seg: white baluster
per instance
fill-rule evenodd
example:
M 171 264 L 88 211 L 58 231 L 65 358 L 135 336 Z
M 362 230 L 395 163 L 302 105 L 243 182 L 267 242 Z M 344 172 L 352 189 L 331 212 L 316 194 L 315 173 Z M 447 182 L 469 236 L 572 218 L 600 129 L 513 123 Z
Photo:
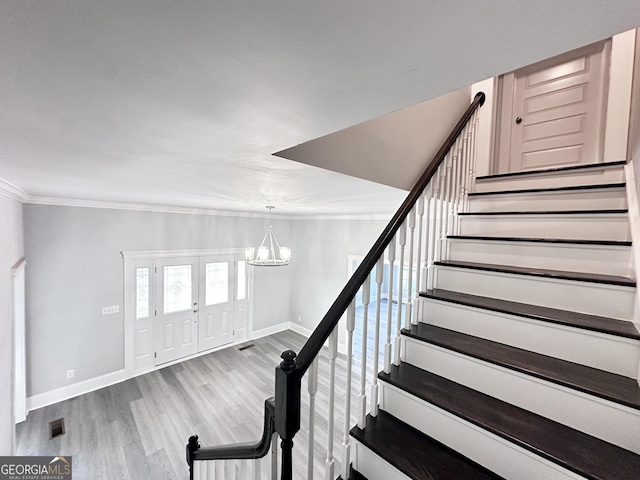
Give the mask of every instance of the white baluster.
M 451 219 L 451 175 L 453 156 L 454 152 L 450 152 L 446 159 L 444 193 L 444 211 L 442 236 L 441 251 L 441 259 L 446 260 L 448 256 L 448 249 L 447 247 L 448 241 L 447 237 L 449 233 L 449 227 Z
M 334 480 L 335 462 L 333 451 L 334 441 L 334 423 L 335 401 L 335 369 L 337 353 L 338 337 L 338 329 L 335 327 L 329 337 L 329 382 L 328 413 L 327 420 L 328 424 L 327 443 L 327 454 L 325 462 L 325 480 Z
M 396 244 L 396 237 L 394 237 L 388 247 L 389 272 L 388 279 L 388 293 L 387 314 L 386 335 L 386 339 L 384 353 L 384 372 L 389 374 L 391 365 L 391 342 L 392 322 L 394 275 L 394 268 Z
M 407 293 L 407 300 L 405 316 L 405 328 L 409 330 L 411 326 L 412 314 L 413 288 L 413 267 L 415 220 L 416 212 L 414 207 L 410 212 L 407 219 L 407 223 L 409 230 L 409 259 L 408 270 Z
M 399 367 L 400 361 L 401 332 L 402 324 L 403 300 L 403 282 L 404 260 L 404 252 L 406 241 L 406 219 L 399 228 L 397 234 L 400 247 L 400 259 L 398 267 L 399 269 L 398 295 L 397 310 L 397 322 L 396 335 L 394 343 L 394 364 Z
M 442 259 L 441 254 L 442 250 L 444 219 L 445 212 L 444 203 L 444 197 L 445 167 L 443 163 L 439 168 L 438 190 L 437 207 L 437 227 L 435 248 L 434 259 L 434 263 L 439 261 Z M 433 285 L 437 287 L 437 270 L 434 265 L 433 272 Z
M 355 327 L 355 297 L 351 302 L 347 310 L 347 357 L 346 376 L 345 399 L 344 426 L 342 465 L 342 479 L 349 479 L 351 462 L 350 457 L 350 437 L 349 432 L 351 425 L 351 401 L 353 350 L 353 334 Z
M 278 478 L 278 434 L 274 433 L 272 437 L 271 454 L 271 480 L 277 480 Z
M 251 480 L 261 480 L 261 471 L 260 467 L 261 463 L 260 459 L 255 459 L 254 461 L 250 462 L 251 470 Z
M 431 208 L 432 206 L 431 201 L 432 183 L 430 182 L 423 193 L 425 204 L 424 229 L 423 233 L 424 237 L 423 254 L 424 257 L 421 265 L 419 264 L 418 268 L 420 268 L 420 278 L 419 291 L 423 291 L 428 289 L 428 268 L 430 256 L 429 250 L 431 246 L 429 241 L 430 237 L 430 229 L 432 218 Z
M 314 460 L 315 416 L 315 399 L 318 386 L 318 357 L 316 356 L 308 372 L 309 413 L 309 421 L 308 444 L 308 460 L 307 479 L 313 479 Z
M 434 288 L 434 263 L 436 259 L 438 232 L 440 218 L 439 217 L 439 209 L 440 205 L 439 198 L 440 187 L 439 174 L 439 169 L 431 179 L 430 183 L 432 190 L 432 200 L 431 202 L 433 211 L 430 229 L 430 235 L 429 240 L 430 248 L 428 264 L 427 287 L 429 290 Z
M 218 460 L 220 461 L 215 462 L 215 473 L 214 478 L 219 479 L 226 479 L 225 464 L 226 462 L 223 460 Z
M 471 142 L 470 155 L 472 166 L 472 176 L 471 180 L 470 191 L 474 191 L 475 189 L 476 168 L 477 150 L 477 134 L 479 126 L 480 119 L 479 118 L 479 112 L 476 110 L 474 114 L 474 118 L 472 128 L 470 129 L 472 133 L 471 138 Z
M 382 285 L 384 277 L 384 255 L 382 255 L 376 265 L 376 316 L 375 321 L 374 344 L 373 366 L 371 392 L 371 416 L 376 417 L 378 413 L 378 403 L 379 399 L 378 390 L 378 377 L 377 379 L 379 362 L 380 340 L 381 295 Z
M 193 480 L 208 480 L 207 473 L 207 462 L 194 461 L 192 466 L 193 476 Z
M 472 190 L 474 184 L 475 168 L 475 134 L 476 120 L 474 115 L 471 126 L 470 130 L 469 130 L 467 146 L 469 150 L 468 175 L 466 181 L 466 189 L 465 202 L 464 207 L 465 211 L 469 211 L 469 200 L 468 195 Z
M 249 477 L 247 477 L 248 467 L 248 461 L 246 460 L 240 460 L 238 463 L 238 478 L 241 480 L 245 480 Z
M 415 283 L 416 285 L 415 292 L 412 299 L 413 304 L 412 309 L 412 317 L 411 322 L 414 326 L 418 324 L 418 302 L 420 287 L 419 279 L 420 279 L 422 247 L 423 235 L 424 200 L 424 191 L 420 196 L 417 201 L 418 229 L 417 249 L 416 266 L 416 276 Z
M 464 134 L 464 128 L 462 133 L 456 140 L 453 147 L 457 153 L 454 157 L 452 181 L 453 183 L 452 202 L 452 217 L 453 219 L 451 227 L 451 232 L 454 236 L 458 234 L 458 227 L 457 216 L 459 212 L 459 202 L 461 188 L 460 181 L 460 175 L 462 170 L 462 166 L 464 153 L 463 144 L 461 138 Z
M 367 411 L 366 407 L 367 403 L 366 390 L 366 384 L 367 372 L 366 368 L 367 360 L 367 345 L 368 323 L 368 308 L 370 301 L 370 277 L 368 276 L 362 287 L 363 315 L 362 334 L 361 376 L 361 381 L 359 397 L 359 416 L 358 425 L 361 429 L 365 428 Z
M 470 159 L 469 146 L 469 125 L 468 123 L 463 133 L 463 137 L 462 141 L 463 145 L 462 170 L 463 168 L 462 176 L 460 180 L 461 184 L 461 193 L 459 201 L 459 212 L 466 212 L 466 200 L 468 193 L 468 188 L 467 183 Z M 461 217 L 459 216 L 457 220 L 458 227 L 458 231 L 460 231 L 461 225 Z

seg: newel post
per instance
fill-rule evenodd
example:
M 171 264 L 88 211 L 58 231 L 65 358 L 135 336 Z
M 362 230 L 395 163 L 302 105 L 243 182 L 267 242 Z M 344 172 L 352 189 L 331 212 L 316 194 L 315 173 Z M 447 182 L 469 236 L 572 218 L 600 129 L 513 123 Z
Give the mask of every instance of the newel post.
M 195 435 L 190 437 L 186 446 L 186 457 L 187 463 L 189 467 L 189 476 L 190 480 L 194 480 L 194 464 L 193 466 L 194 458 L 194 453 L 200 448 L 199 439 L 197 435 Z
M 281 443 L 282 459 L 281 480 L 292 480 L 292 456 L 293 438 L 300 428 L 301 388 L 301 376 L 296 366 L 296 353 L 291 350 L 286 350 L 281 354 L 282 362 L 276 369 L 275 396 L 275 429 L 282 441 Z

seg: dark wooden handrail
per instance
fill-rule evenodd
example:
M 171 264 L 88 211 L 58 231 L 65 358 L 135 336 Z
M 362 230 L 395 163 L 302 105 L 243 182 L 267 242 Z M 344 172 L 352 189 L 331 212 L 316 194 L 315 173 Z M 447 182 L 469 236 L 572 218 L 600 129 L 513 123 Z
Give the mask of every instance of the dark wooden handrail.
M 315 358 L 362 285 L 365 281 L 386 248 L 393 239 L 395 234 L 419 198 L 465 126 L 476 110 L 484 104 L 485 96 L 484 92 L 479 92 L 438 151 L 420 178 L 381 234 L 357 269 L 338 296 L 299 353 L 296 360 L 296 368 L 304 374 L 311 365 Z
M 300 427 L 301 380 L 333 331 L 351 302 L 390 243 L 444 160 L 462 131 L 477 109 L 484 104 L 485 96 L 484 92 L 479 92 L 435 155 L 417 182 L 356 270 L 298 354 L 290 349 L 282 353 L 282 362 L 276 369 L 275 400 L 275 428 L 281 439 L 282 459 L 282 470 L 281 480 L 292 480 L 292 459 L 293 439 Z
M 298 355 L 290 349 L 282 353 L 282 361 L 275 371 L 275 400 L 271 398 L 265 401 L 265 411 L 263 435 L 259 442 L 251 445 L 239 444 L 216 447 L 200 448 L 197 436 L 192 436 L 187 445 L 187 461 L 193 478 L 193 461 L 236 459 L 255 459 L 263 457 L 268 452 L 272 435 L 277 432 L 282 440 L 282 480 L 292 479 L 292 455 L 293 439 L 300 427 L 300 415 L 301 379 L 309 368 L 372 270 L 420 197 L 464 128 L 475 112 L 485 101 L 485 93 L 479 92 L 435 155 L 415 185 L 331 306 L 303 347 Z
M 189 465 L 191 478 L 193 478 L 193 461 L 239 459 L 258 459 L 264 457 L 269 451 L 272 437 L 275 432 L 275 426 L 274 422 L 275 414 L 275 402 L 273 396 L 265 401 L 264 408 L 264 423 L 262 437 L 257 443 L 252 444 L 242 443 L 212 447 L 201 448 L 196 435 L 190 437 L 186 448 L 187 464 Z

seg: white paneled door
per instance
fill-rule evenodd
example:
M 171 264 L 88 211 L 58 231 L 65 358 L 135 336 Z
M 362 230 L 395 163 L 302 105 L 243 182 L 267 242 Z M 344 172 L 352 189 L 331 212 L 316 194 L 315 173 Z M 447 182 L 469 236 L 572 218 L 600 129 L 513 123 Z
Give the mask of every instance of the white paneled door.
M 601 42 L 522 69 L 505 75 L 502 80 L 502 103 L 500 124 L 499 165 L 501 172 L 516 172 L 544 168 L 595 163 L 602 160 L 603 100 L 607 75 L 607 42 Z
M 198 256 L 157 260 L 155 269 L 156 303 L 154 327 L 155 333 L 155 361 L 156 365 L 164 363 L 190 355 L 198 351 L 198 278 Z

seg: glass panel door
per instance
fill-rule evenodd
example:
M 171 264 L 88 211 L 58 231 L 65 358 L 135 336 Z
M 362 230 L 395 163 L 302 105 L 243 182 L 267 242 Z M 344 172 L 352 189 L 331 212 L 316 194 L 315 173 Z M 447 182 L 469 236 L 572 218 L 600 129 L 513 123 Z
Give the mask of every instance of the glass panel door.
M 198 307 L 198 257 L 186 257 L 182 258 L 157 260 L 155 269 L 156 279 L 157 304 L 155 314 L 155 347 L 156 365 L 196 353 L 197 349 Z

